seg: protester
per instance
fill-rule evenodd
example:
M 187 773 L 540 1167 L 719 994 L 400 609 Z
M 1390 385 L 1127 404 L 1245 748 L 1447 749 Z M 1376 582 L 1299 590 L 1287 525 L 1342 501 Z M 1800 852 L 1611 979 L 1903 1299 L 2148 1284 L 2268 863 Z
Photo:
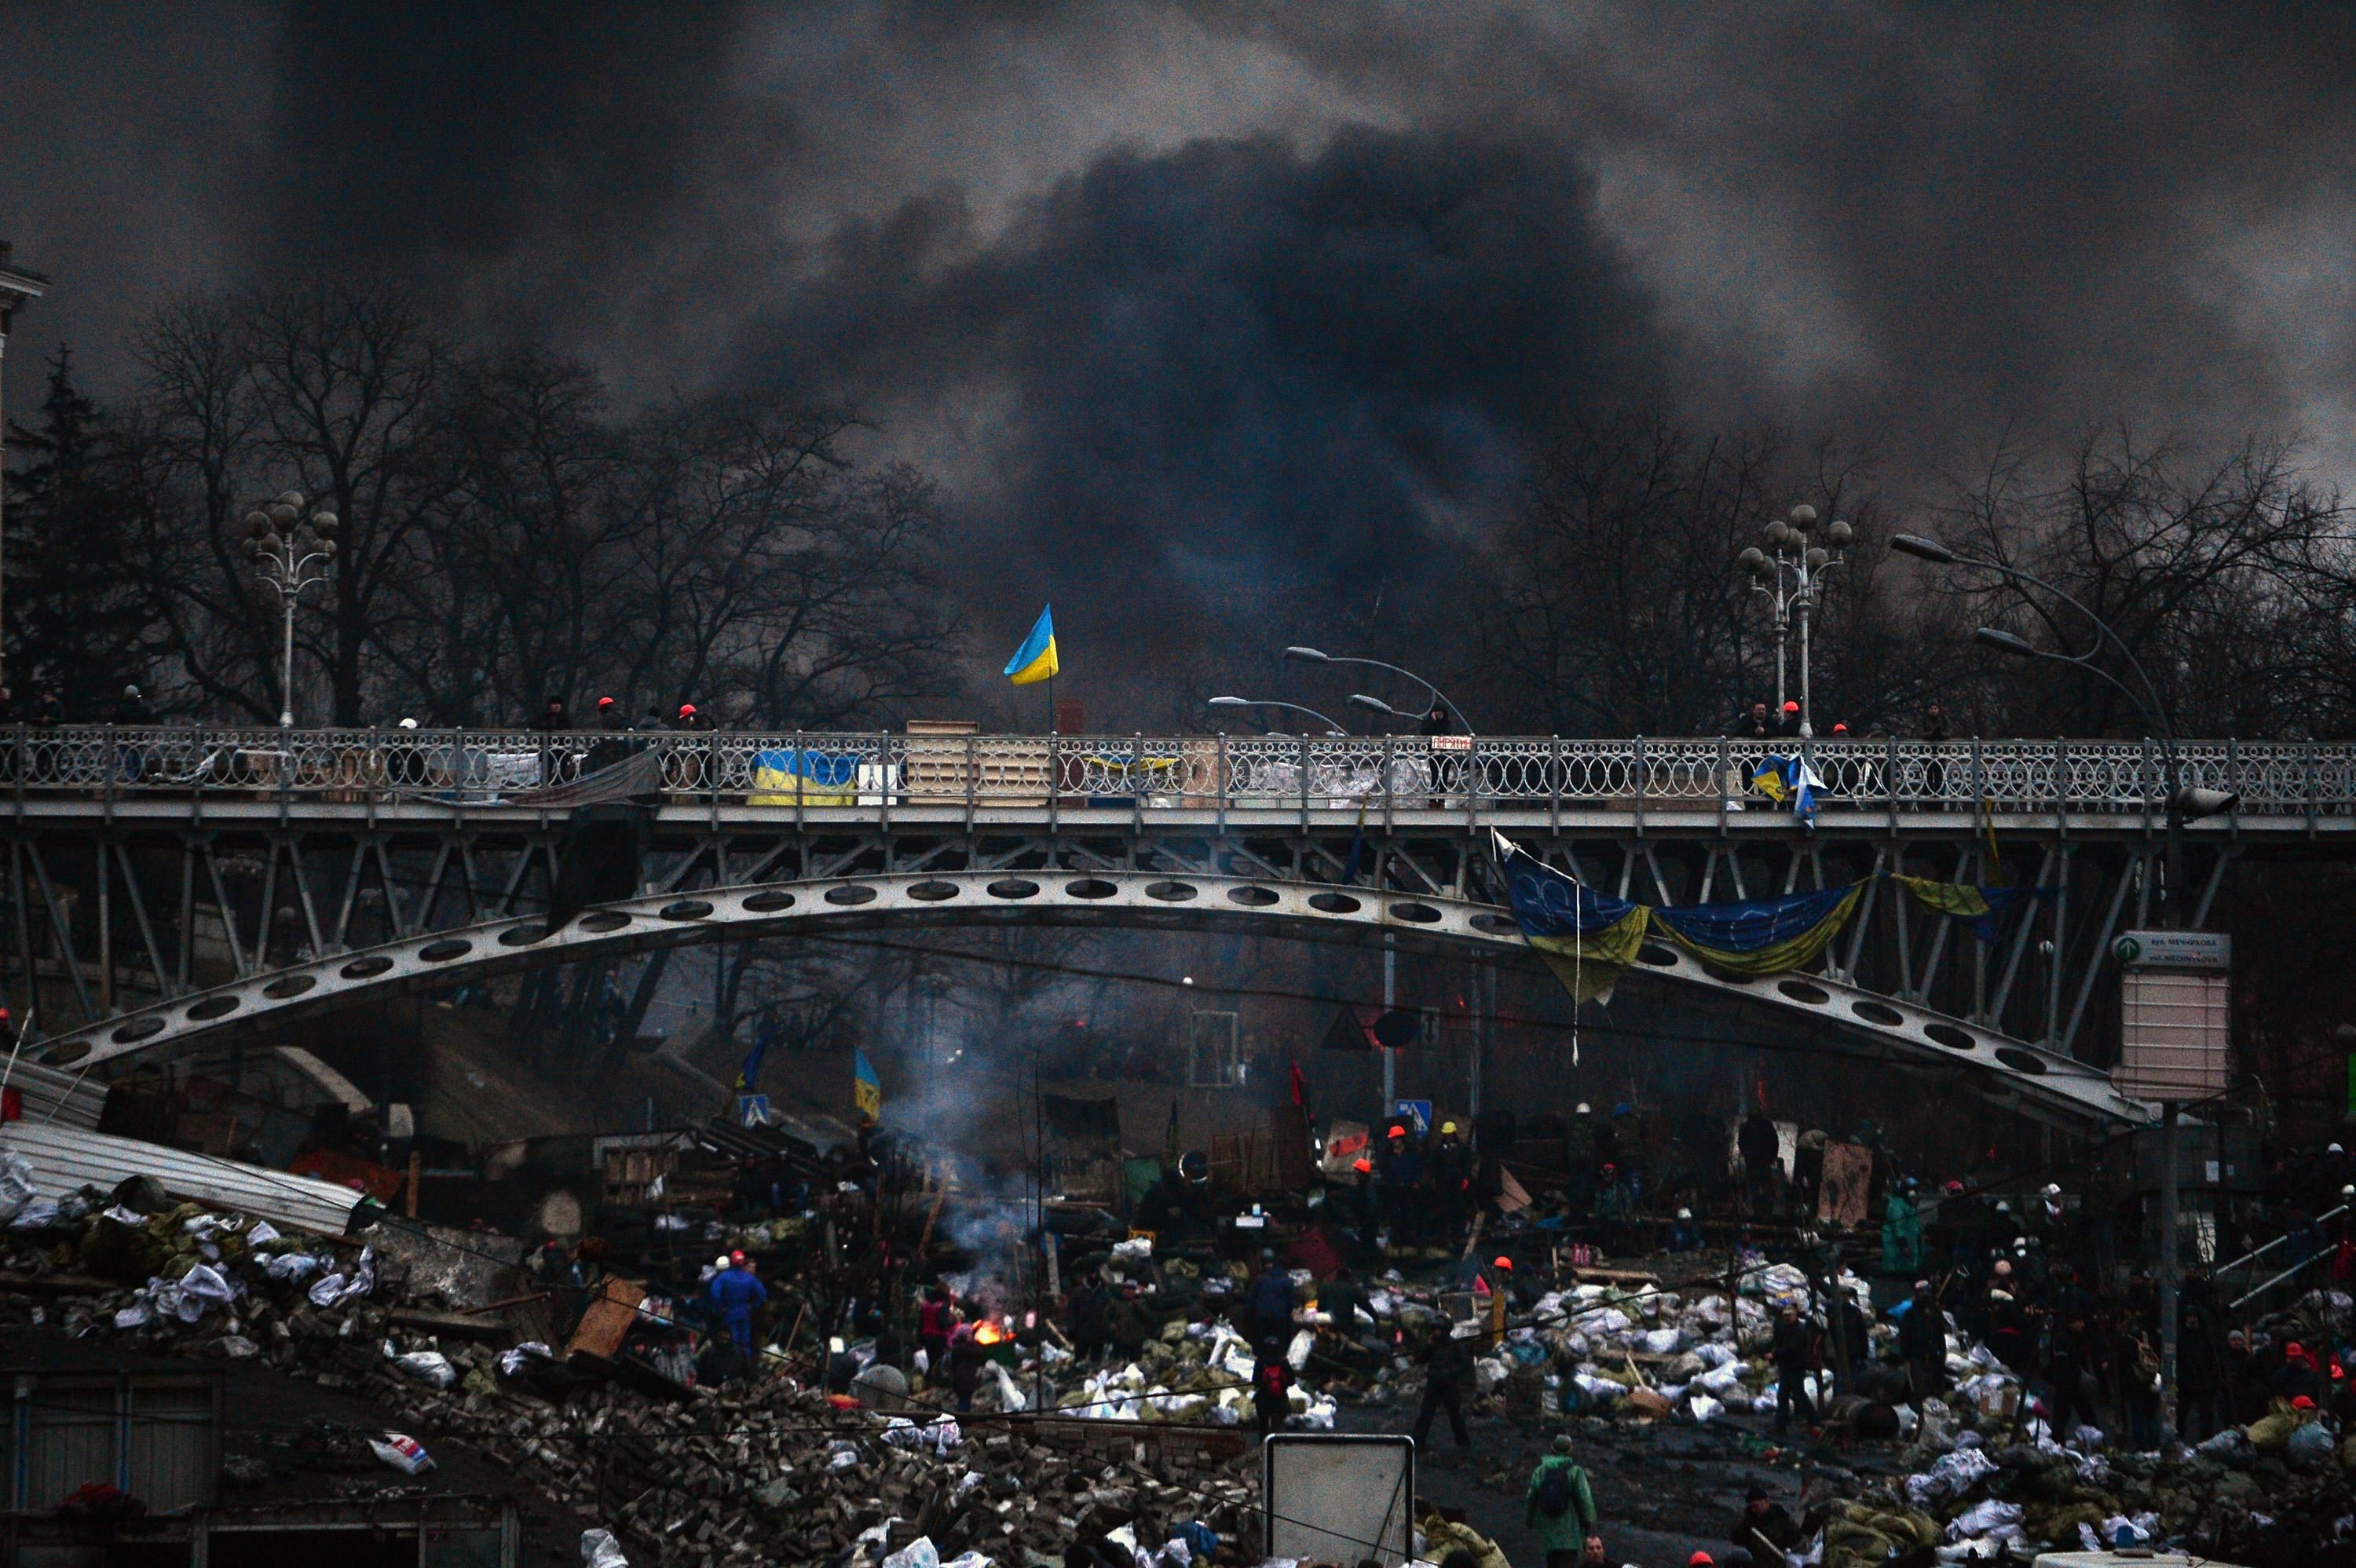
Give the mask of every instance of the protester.
M 1574 1568 L 1590 1550 L 1600 1557 L 1599 1516 L 1589 1478 L 1572 1456 L 1572 1441 L 1566 1434 L 1552 1439 L 1552 1451 L 1539 1461 L 1532 1475 L 1526 1492 L 1525 1528 L 1537 1533 L 1547 1568 Z
M 1297 1302 L 1292 1282 L 1273 1250 L 1263 1250 L 1260 1272 L 1251 1282 L 1246 1301 L 1247 1329 L 1256 1346 L 1274 1341 L 1280 1347 L 1291 1332 Z
M 1814 1426 L 1817 1414 L 1806 1390 L 1805 1380 L 1818 1369 L 1818 1342 L 1811 1325 L 1804 1320 L 1796 1305 L 1787 1304 L 1782 1308 L 1772 1334 L 1772 1351 L 1777 1371 L 1777 1406 L 1773 1427 L 1779 1434 L 1788 1429 L 1793 1413 L 1797 1413 L 1804 1425 Z
M 744 1253 L 731 1253 L 728 1268 L 713 1276 L 710 1288 L 711 1300 L 718 1309 L 739 1354 L 749 1363 L 754 1350 L 754 1324 L 755 1314 L 767 1299 L 767 1290 L 748 1264 Z
M 1419 1449 L 1427 1443 L 1436 1412 L 1445 1408 L 1460 1456 L 1470 1452 L 1471 1440 L 1463 1412 L 1464 1398 L 1473 1378 L 1475 1356 L 1472 1341 L 1477 1330 L 1470 1324 L 1457 1324 L 1447 1333 L 1436 1336 L 1425 1356 L 1426 1381 L 1422 1402 L 1413 1431 Z
M 1782 1563 L 1786 1553 L 1800 1545 L 1800 1525 L 1782 1504 L 1772 1501 L 1765 1488 L 1753 1485 L 1748 1491 L 1744 1509 L 1729 1535 L 1732 1545 L 1747 1552 L 1754 1563 Z

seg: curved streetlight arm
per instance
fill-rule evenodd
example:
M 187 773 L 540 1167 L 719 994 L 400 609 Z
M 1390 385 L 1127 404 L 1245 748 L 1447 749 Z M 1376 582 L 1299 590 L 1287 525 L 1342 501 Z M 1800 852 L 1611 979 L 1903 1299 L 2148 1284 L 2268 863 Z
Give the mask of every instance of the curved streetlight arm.
M 1347 735 L 1347 727 L 1315 709 L 1291 702 L 1270 699 L 1211 699 L 1211 705 L 1230 707 L 1269 708 L 1280 709 L 1303 713 L 1323 722 L 1333 732 Z
M 1364 657 L 1329 655 L 1317 649 L 1301 646 L 1289 646 L 1284 651 L 1284 656 L 1306 662 L 1327 664 L 1354 664 L 1380 668 L 1398 675 L 1423 688 L 1434 704 L 1446 708 L 1469 731 L 1472 727 L 1462 709 L 1428 680 L 1411 671 L 1387 662 Z
M 2107 637 L 2121 654 L 2144 687 L 2151 707 L 2135 702 L 2149 722 L 2158 729 L 2173 766 L 2173 726 L 2155 684 L 2126 642 L 2105 619 L 2066 591 L 2040 578 L 2002 561 L 1960 554 L 1931 541 L 1941 552 L 1940 556 L 1922 556 L 1938 563 L 1978 567 L 2042 590 L 2076 610 L 2095 627 L 2099 639 Z M 2096 667 L 2086 662 L 2091 656 L 2045 656 L 2092 669 Z M 2104 677 L 2136 701 L 2133 693 L 2106 673 Z
M 2160 736 L 2173 771 L 2174 752 L 2167 725 L 2131 688 L 2092 661 L 2091 656 L 2061 654 L 2040 648 L 2024 641 L 2002 644 L 2003 650 L 2015 656 L 2072 666 L 2081 669 L 2113 686 Z

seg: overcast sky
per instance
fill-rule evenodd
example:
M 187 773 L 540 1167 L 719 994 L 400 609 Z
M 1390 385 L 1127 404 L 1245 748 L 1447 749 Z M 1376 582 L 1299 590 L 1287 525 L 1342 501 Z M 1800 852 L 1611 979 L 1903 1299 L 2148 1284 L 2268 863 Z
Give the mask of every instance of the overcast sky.
M 0 27 L 0 236 L 57 284 L 19 323 L 14 368 L 70 338 L 102 391 L 129 381 L 128 325 L 159 296 L 315 264 L 394 269 L 433 281 L 466 331 L 540 333 L 603 367 L 629 401 L 753 383 L 853 399 L 884 423 L 885 443 L 942 475 L 963 518 L 1081 615 L 1107 581 L 1354 581 L 1479 520 L 1511 494 L 1532 443 L 1564 411 L 1658 392 L 1706 421 L 1771 419 L 1883 450 L 1901 492 L 2011 429 L 2043 441 L 2110 419 L 2217 440 L 2254 431 L 2304 437 L 2329 475 L 2349 470 L 2356 347 L 2355 27 L 2346 7 L 1818 5 L 1421 4 L 1050 5 L 161 5 L 25 0 Z

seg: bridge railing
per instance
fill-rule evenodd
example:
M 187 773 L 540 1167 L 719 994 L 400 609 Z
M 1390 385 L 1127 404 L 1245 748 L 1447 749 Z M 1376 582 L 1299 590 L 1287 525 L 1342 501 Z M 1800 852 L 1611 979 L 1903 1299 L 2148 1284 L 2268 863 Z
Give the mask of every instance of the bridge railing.
M 2022 811 L 2160 812 L 2168 792 L 2160 750 L 2150 741 L 1815 741 L 1805 745 L 1706 738 L 1606 740 L 1517 737 L 1055 736 L 815 733 L 219 729 L 157 726 L 0 729 L 0 792 L 124 797 L 221 793 L 348 801 L 412 798 L 519 804 L 651 751 L 658 786 L 669 796 L 799 809 L 914 805 L 989 806 L 1312 808 L 1495 805 L 1678 809 L 1725 802 L 1764 805 L 1749 782 L 1767 758 L 1804 750 L 1825 807 Z M 2179 744 L 2180 783 L 2237 793 L 2247 815 L 2356 814 L 2356 745 L 2198 740 Z

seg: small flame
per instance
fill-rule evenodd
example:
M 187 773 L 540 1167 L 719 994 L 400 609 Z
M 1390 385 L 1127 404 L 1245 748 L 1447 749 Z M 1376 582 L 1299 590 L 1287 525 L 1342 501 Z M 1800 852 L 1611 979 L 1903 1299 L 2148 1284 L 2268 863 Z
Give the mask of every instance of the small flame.
M 986 1347 L 1002 1342 L 1008 1336 L 995 1322 L 984 1321 L 976 1328 L 975 1336 L 977 1342 Z

